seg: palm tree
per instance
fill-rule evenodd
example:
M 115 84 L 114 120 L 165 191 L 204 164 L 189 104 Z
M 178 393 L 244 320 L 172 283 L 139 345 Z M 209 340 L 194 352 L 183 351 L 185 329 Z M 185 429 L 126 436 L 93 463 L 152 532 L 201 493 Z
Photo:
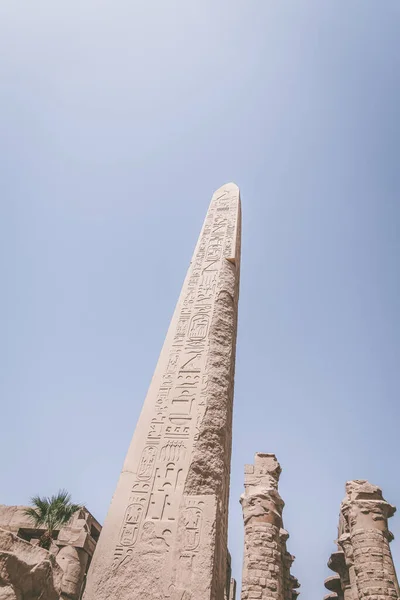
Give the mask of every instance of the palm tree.
M 73 514 L 83 506 L 72 503 L 70 494 L 64 489 L 59 491 L 58 494 L 50 497 L 45 497 L 35 496 L 31 498 L 31 507 L 25 509 L 25 514 L 32 519 L 36 527 L 45 530 L 39 541 L 39 546 L 49 550 L 56 531 L 69 521 Z

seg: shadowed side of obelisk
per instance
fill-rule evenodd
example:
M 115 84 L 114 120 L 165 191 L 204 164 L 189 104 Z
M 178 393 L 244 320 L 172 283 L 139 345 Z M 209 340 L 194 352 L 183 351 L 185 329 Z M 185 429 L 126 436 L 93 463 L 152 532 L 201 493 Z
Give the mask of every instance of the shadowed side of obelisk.
M 235 184 L 227 184 L 214 193 L 166 338 L 102 532 L 89 573 L 84 600 L 162 600 L 216 600 L 221 597 L 225 581 L 227 517 L 230 467 L 233 389 L 240 255 L 240 205 L 239 190 Z

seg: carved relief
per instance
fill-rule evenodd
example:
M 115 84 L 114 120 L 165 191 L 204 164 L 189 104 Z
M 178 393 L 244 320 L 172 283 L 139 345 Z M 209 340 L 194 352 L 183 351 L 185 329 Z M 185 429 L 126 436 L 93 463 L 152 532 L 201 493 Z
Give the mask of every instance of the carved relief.
M 122 546 L 132 546 L 136 543 L 138 535 L 139 527 L 143 512 L 144 508 L 142 503 L 135 503 L 128 506 L 126 510 L 124 521 L 120 537 L 120 542 Z
M 192 570 L 193 564 L 193 559 L 195 555 L 194 553 L 189 552 L 185 552 L 179 555 L 179 568 L 183 570 L 183 572 Z
M 175 373 L 178 362 L 179 356 L 179 352 L 176 351 L 171 353 L 167 366 L 166 372 L 169 373 Z
M 171 406 L 171 410 L 172 412 L 171 417 L 181 415 L 189 416 L 192 411 L 192 407 L 195 400 L 195 396 L 193 390 L 183 389 L 180 394 L 180 395 L 172 399 Z M 189 382 L 194 379 L 189 375 Z M 197 384 L 197 379 L 193 382 Z
M 218 276 L 218 271 L 212 271 L 210 272 L 203 272 L 199 284 L 199 297 L 198 301 L 203 302 L 206 298 L 211 300 L 215 293 L 217 284 Z
M 181 440 L 174 440 L 169 442 L 161 448 L 160 455 L 160 460 L 163 462 L 168 461 L 179 462 L 180 460 L 184 460 L 186 453 L 186 447 Z
M 143 497 L 143 501 L 144 501 L 145 495 L 149 493 L 151 488 L 149 483 L 145 483 L 144 481 L 133 484 L 132 489 L 132 494 L 130 497 L 130 502 L 132 503 L 136 499 L 138 494 L 139 494 Z
M 191 321 L 190 325 L 189 334 L 189 340 L 202 340 L 206 338 L 209 326 L 210 318 L 208 314 L 201 313 L 194 316 Z
M 189 309 L 194 302 L 196 298 L 196 294 L 195 290 L 191 289 L 190 289 L 184 298 L 183 305 L 185 307 L 189 307 Z
M 156 417 L 152 419 L 150 426 L 150 430 L 148 435 L 148 439 L 153 441 L 160 440 L 162 433 L 163 426 L 165 417 L 161 417 L 161 418 Z
M 183 518 L 185 527 L 184 546 L 184 550 L 195 550 L 199 545 L 201 532 L 202 518 L 202 510 L 198 507 L 194 506 L 190 506 L 185 509 Z
M 131 524 L 127 524 L 123 527 L 121 536 L 120 541 L 123 546 L 133 546 L 137 540 L 138 532 L 138 526 L 130 525 Z
M 138 473 L 137 475 L 139 479 L 148 479 L 151 477 L 154 467 L 157 450 L 154 446 L 149 446 L 144 448 L 140 461 L 138 469 Z
M 180 439 L 189 439 L 190 431 L 190 425 L 188 424 L 191 420 L 191 417 L 170 416 L 168 420 L 168 424 L 166 428 L 165 434 L 165 438 Z
M 179 374 L 192 373 L 200 373 L 201 369 L 201 364 L 202 352 L 198 351 L 191 350 L 191 351 L 185 353 L 183 357 L 183 362 L 181 367 L 179 370 Z M 179 375 L 178 377 L 178 386 L 179 384 Z
M 209 261 L 219 260 L 220 259 L 222 254 L 222 250 L 223 238 L 219 237 L 214 237 L 210 242 L 206 255 L 206 260 Z
M 146 521 L 143 525 L 141 540 L 145 546 L 148 546 L 148 548 L 143 550 L 145 552 L 150 553 L 148 552 L 160 553 L 169 551 L 172 533 L 170 529 L 164 529 L 161 535 L 157 535 L 156 530 L 155 524 L 152 522 Z
M 175 339 L 182 338 L 182 339 L 186 336 L 188 324 L 188 320 L 187 315 L 183 315 L 178 322 L 175 337 Z
M 269 493 L 257 491 L 253 494 L 242 496 L 241 501 L 243 512 L 244 523 L 246 524 L 252 521 L 261 522 L 266 522 L 281 527 L 281 516 L 282 504 L 283 504 L 275 490 L 271 490 Z
M 150 501 L 148 509 L 147 518 L 155 520 L 168 520 L 171 507 L 171 503 L 169 495 L 165 492 L 155 492 L 151 494 Z
M 163 419 L 165 419 L 165 414 L 168 409 L 168 399 L 169 393 L 171 388 L 161 388 L 157 396 L 155 406 L 156 419 L 160 422 L 163 422 Z
M 178 375 L 177 384 L 177 388 L 194 388 L 198 386 L 200 382 L 200 376 L 199 371 L 192 371 L 194 372 L 186 371 L 180 371 Z
M 171 462 L 164 467 L 157 469 L 154 484 L 153 491 L 151 495 L 147 513 L 147 519 L 168 521 L 169 520 L 175 520 L 175 514 L 177 501 L 176 494 L 176 490 L 181 484 L 182 477 L 183 473 L 182 469 L 177 467 L 175 463 Z
M 232 248 L 238 200 L 232 201 L 226 189 L 218 199 L 214 200 L 209 210 L 185 286 L 178 312 L 175 317 L 175 329 L 171 334 L 171 349 L 164 363 L 164 371 L 159 374 L 160 383 L 153 406 L 153 413 L 148 426 L 147 437 L 137 468 L 137 479 L 132 485 L 129 501 L 115 554 L 115 564 L 118 569 L 130 562 L 132 557 L 132 547 L 138 543 L 135 558 L 144 549 L 145 553 L 167 553 L 173 539 L 174 524 L 177 520 L 187 468 L 186 461 L 192 445 L 199 437 L 203 419 L 207 409 L 207 398 L 209 382 L 206 367 L 209 342 L 208 337 L 218 287 L 219 275 L 223 254 Z M 194 554 L 199 548 L 203 518 L 201 505 L 185 507 L 183 518 L 184 527 L 182 560 L 192 562 Z M 192 596 L 179 590 L 178 600 L 187 600 Z M 142 494 L 140 503 L 136 502 L 138 492 Z M 225 533 L 224 524 L 220 529 Z

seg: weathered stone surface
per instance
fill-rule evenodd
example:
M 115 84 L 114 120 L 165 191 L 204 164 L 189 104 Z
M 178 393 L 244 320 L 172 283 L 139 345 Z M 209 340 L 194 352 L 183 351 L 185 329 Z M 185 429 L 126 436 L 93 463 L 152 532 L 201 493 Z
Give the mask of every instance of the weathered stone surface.
M 340 595 L 341 591 L 341 582 L 340 577 L 339 575 L 335 575 L 327 578 L 324 583 L 326 589 L 336 593 L 336 594 Z
M 21 506 L 8 506 L 0 505 L 0 525 L 1 529 L 0 542 L 5 580 L 12 582 L 16 578 L 21 581 L 18 593 L 22 594 L 21 599 L 30 600 L 43 583 L 43 593 L 49 595 L 60 592 L 62 600 L 76 600 L 80 599 L 89 561 L 94 552 L 101 527 L 91 514 L 84 508 L 79 509 L 65 526 L 55 532 L 57 539 L 53 542 L 49 553 L 37 545 L 44 530 L 36 527 L 25 513 L 27 507 Z M 7 592 L 0 587 L 0 600 L 5 593 L 10 594 L 10 585 L 6 586 Z M 28 581 L 32 582 L 33 588 L 29 587 Z M 17 585 L 14 581 L 13 586 Z
M 62 586 L 61 585 L 63 599 L 78 600 L 80 599 L 85 575 L 86 574 L 89 555 L 83 550 L 70 545 L 63 545 L 56 557 L 57 564 L 60 566 L 63 571 Z
M 252 598 L 282 600 L 294 600 L 298 594 L 295 589 L 299 587 L 299 581 L 289 573 L 294 557 L 287 551 L 286 544 L 289 534 L 283 527 L 282 514 L 284 503 L 278 492 L 278 484 L 281 468 L 274 454 L 266 454 L 256 453 L 254 465 L 245 465 L 245 491 L 240 500 L 242 506 L 245 529 L 245 541 L 241 599 L 246 600 Z
M 59 600 L 62 588 L 63 571 L 56 563 L 54 556 L 49 552 L 19 538 L 9 531 L 0 529 L 0 600 Z
M 90 557 L 92 556 L 101 530 L 101 526 L 89 511 L 84 506 L 72 516 L 70 521 L 59 530 L 55 530 L 57 541 L 57 546 L 70 545 L 84 549 Z M 45 530 L 38 528 L 26 514 L 27 506 L 12 506 L 0 505 L 0 528 L 10 531 L 19 537 L 33 543 L 37 542 Z M 57 553 L 57 547 L 53 551 Z
M 93 556 L 99 536 L 101 531 L 101 527 L 97 521 L 86 508 L 82 508 L 74 514 L 70 521 L 65 525 L 61 529 L 58 533 L 56 544 L 60 548 L 68 545 L 78 550 L 82 549 L 89 557 L 83 561 L 87 562 L 88 558 Z
M 32 529 L 33 528 L 31 519 L 25 514 L 26 506 L 15 506 L 1 505 L 0 503 L 0 527 L 3 529 L 8 530 L 18 535 L 18 531 L 22 528 Z
M 399 588 L 391 553 L 389 543 L 393 537 L 388 528 L 388 520 L 394 513 L 396 509 L 384 500 L 381 489 L 365 480 L 355 480 L 346 483 L 346 496 L 341 505 L 339 524 L 339 535 L 337 543 L 340 550 L 332 555 L 328 563 L 329 567 L 338 573 L 341 588 L 335 587 L 338 597 L 347 600 L 361 600 L 365 599 L 378 600 L 398 599 L 399 595 Z M 328 578 L 325 583 L 327 589 L 333 590 L 333 578 Z
M 229 591 L 228 600 L 236 600 L 236 590 L 237 584 L 235 579 L 233 578 L 231 578 L 230 582 Z
M 227 516 L 231 447 L 231 431 L 240 251 L 240 207 L 239 190 L 235 184 L 227 184 L 215 192 L 165 341 L 98 545 L 88 577 L 84 600 L 133 600 L 146 598 L 153 600 L 168 598 L 172 600 L 221 600 L 226 586 L 227 542 Z

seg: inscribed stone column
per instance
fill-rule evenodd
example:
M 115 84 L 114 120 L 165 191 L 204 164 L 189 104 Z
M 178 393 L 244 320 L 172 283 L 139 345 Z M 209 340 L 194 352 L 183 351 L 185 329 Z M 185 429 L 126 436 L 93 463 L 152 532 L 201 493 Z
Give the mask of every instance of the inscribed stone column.
M 325 587 L 332 592 L 328 598 L 340 600 L 382 600 L 397 599 L 399 595 L 399 587 L 389 546 L 392 536 L 388 529 L 388 518 L 394 514 L 395 508 L 384 500 L 381 489 L 364 480 L 355 480 L 346 483 L 346 497 L 341 505 L 337 541 L 338 551 L 333 553 L 328 562 L 328 567 L 337 573 L 337 577 L 329 577 L 325 582 Z
M 351 557 L 352 566 L 354 570 L 357 596 L 360 600 L 375 599 L 384 600 L 397 599 L 399 595 L 398 584 L 389 544 L 393 536 L 388 529 L 388 518 L 392 516 L 396 509 L 384 500 L 381 489 L 365 480 L 355 480 L 346 483 L 346 497 L 341 506 L 341 512 L 346 526 L 342 536 L 338 538 L 338 543 L 343 549 L 348 558 Z
M 232 424 L 232 411 L 240 256 L 240 200 L 238 187 L 231 182 L 214 193 L 180 296 L 98 544 L 89 573 L 84 599 L 90 600 L 219 600 L 223 598 L 226 575 L 227 553 L 227 526 Z
M 245 465 L 245 492 L 241 497 L 245 530 L 245 541 L 243 567 L 242 588 L 241 596 L 242 600 L 252 599 L 269 600 L 293 600 L 297 595 L 295 588 L 299 587 L 298 580 L 290 575 L 290 567 L 294 559 L 287 551 L 286 542 L 289 536 L 288 532 L 283 529 L 282 514 L 284 503 L 278 492 L 278 484 L 281 468 L 274 454 L 266 454 L 256 453 L 254 465 Z

